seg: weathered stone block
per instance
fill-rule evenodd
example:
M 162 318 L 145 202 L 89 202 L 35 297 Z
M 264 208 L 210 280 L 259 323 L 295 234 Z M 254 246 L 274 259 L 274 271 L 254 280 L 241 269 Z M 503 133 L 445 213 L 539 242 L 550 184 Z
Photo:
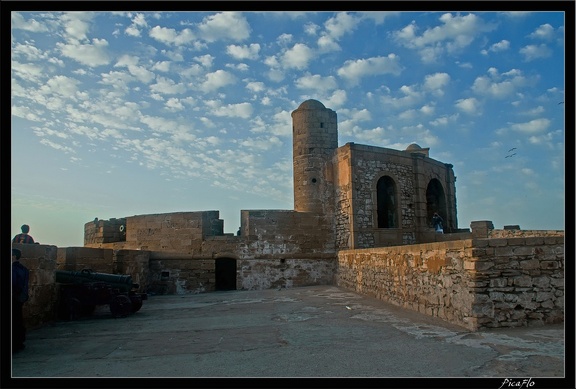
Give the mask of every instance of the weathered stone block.
M 532 269 L 539 269 L 540 267 L 540 261 L 537 259 L 530 259 L 528 260 L 523 260 L 519 261 L 520 268 L 523 269 L 527 270 Z
M 508 280 L 505 278 L 498 278 L 494 279 L 491 279 L 489 285 L 491 287 L 506 287 L 508 284 Z
M 535 299 L 537 302 L 541 302 L 554 299 L 554 294 L 551 292 L 537 292 L 536 295 Z
M 495 256 L 500 257 L 513 257 L 515 256 L 514 251 L 514 247 L 508 246 L 504 247 L 495 247 L 494 254 Z
M 543 277 L 533 277 L 532 281 L 534 286 L 541 288 L 545 288 L 550 286 L 550 278 L 546 276 L 541 276 Z
M 504 238 L 493 238 L 488 241 L 490 247 L 503 247 L 508 245 L 508 239 Z
M 560 263 L 557 261 L 541 261 L 540 264 L 540 268 L 543 269 L 556 269 L 560 268 Z
M 530 276 L 522 275 L 520 276 L 514 277 L 513 280 L 514 285 L 520 287 L 528 287 L 532 286 L 532 279 Z

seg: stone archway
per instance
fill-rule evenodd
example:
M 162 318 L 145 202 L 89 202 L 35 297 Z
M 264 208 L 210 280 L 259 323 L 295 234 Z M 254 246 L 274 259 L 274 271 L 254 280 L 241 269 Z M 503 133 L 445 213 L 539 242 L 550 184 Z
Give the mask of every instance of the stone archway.
M 232 258 L 216 258 L 215 261 L 215 290 L 219 291 L 230 290 L 237 290 L 236 281 L 236 272 L 237 268 L 236 259 Z
M 444 228 L 448 227 L 448 217 L 446 205 L 446 198 L 444 189 L 441 183 L 438 179 L 431 179 L 427 187 L 426 193 L 427 211 L 427 225 L 430 226 L 431 224 L 433 214 L 437 211 L 444 221 Z

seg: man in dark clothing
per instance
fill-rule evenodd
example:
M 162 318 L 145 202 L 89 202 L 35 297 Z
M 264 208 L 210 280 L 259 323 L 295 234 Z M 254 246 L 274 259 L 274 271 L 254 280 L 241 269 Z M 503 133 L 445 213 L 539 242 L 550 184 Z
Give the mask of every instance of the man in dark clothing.
M 34 244 L 35 242 L 33 238 L 28 234 L 30 229 L 31 228 L 27 225 L 25 224 L 21 226 L 21 229 L 22 233 L 18 234 L 13 238 L 12 243 L 19 243 Z
M 23 315 L 23 305 L 28 299 L 28 293 L 29 271 L 24 265 L 20 263 L 21 251 L 17 249 L 12 249 L 12 351 L 13 353 L 24 349 L 24 345 L 26 334 Z

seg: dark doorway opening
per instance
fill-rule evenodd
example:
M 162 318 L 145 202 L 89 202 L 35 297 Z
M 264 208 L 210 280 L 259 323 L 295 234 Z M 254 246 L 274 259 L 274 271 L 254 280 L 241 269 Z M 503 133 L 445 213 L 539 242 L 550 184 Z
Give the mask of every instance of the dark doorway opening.
M 377 215 L 378 219 L 377 222 L 378 228 L 397 228 L 397 224 L 396 217 L 397 213 L 396 186 L 394 180 L 388 176 L 382 176 L 377 183 Z
M 447 219 L 447 214 L 445 193 L 441 183 L 436 179 L 431 179 L 427 187 L 426 193 L 427 207 L 427 223 L 431 226 L 433 214 L 436 212 L 441 216 L 444 221 L 444 227 L 445 233 L 449 226 L 449 222 Z
M 219 258 L 215 260 L 215 290 L 223 291 L 224 290 L 236 290 L 236 260 L 232 258 Z

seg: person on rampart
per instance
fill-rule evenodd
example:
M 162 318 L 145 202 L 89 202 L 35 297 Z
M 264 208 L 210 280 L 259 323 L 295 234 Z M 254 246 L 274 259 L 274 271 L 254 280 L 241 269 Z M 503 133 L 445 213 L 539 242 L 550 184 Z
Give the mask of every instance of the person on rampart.
M 443 224 L 442 226 L 443 220 L 440 215 L 436 212 L 433 215 L 432 219 L 432 223 L 434 228 L 437 233 L 443 233 Z
M 20 262 L 21 254 L 21 250 L 12 248 L 12 253 L 12 353 L 15 353 L 25 348 L 26 330 L 23 315 L 23 305 L 29 298 L 28 292 L 29 276 L 29 270 Z
M 35 242 L 32 236 L 29 235 L 29 231 L 30 229 L 29 225 L 25 224 L 21 226 L 21 233 L 16 235 L 15 236 L 12 241 L 12 243 L 13 243 L 34 244 Z

